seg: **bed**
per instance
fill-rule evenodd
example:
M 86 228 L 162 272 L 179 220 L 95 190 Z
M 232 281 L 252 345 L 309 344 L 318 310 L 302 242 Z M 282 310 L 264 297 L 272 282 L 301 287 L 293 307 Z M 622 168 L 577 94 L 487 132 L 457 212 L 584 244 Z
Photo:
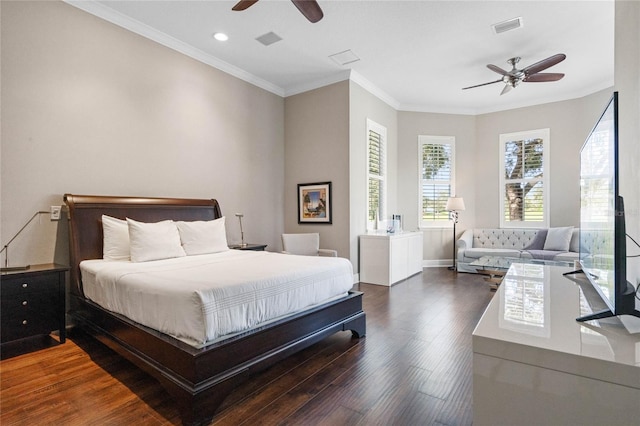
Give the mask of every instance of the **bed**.
M 139 222 L 152 223 L 170 219 L 176 221 L 210 221 L 223 217 L 217 201 L 212 199 L 188 199 L 98 196 L 65 194 L 64 199 L 69 212 L 70 256 L 70 299 L 69 314 L 75 325 L 93 336 L 154 377 L 174 399 L 184 424 L 202 424 L 211 419 L 222 402 L 231 391 L 251 375 L 338 331 L 351 331 L 354 338 L 365 336 L 366 318 L 362 308 L 362 293 L 350 290 L 340 297 L 257 324 L 249 329 L 237 331 L 221 336 L 206 335 L 199 343 L 159 331 L 96 303 L 85 295 L 80 263 L 88 282 L 87 266 L 103 257 L 103 215 L 121 219 L 129 218 Z M 229 251 L 224 263 L 231 263 L 241 256 L 264 262 L 263 254 Z M 180 277 L 181 269 L 175 269 L 173 277 Z M 271 256 L 286 256 L 278 253 Z M 190 281 L 185 275 L 184 282 Z

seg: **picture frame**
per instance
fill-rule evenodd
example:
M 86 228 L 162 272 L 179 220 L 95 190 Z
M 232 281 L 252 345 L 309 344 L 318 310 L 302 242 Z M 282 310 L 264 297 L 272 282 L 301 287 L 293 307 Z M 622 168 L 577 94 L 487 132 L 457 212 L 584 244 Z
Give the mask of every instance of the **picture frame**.
M 332 224 L 331 182 L 320 182 L 318 183 L 310 183 L 298 184 L 298 224 L 308 223 L 313 224 Z

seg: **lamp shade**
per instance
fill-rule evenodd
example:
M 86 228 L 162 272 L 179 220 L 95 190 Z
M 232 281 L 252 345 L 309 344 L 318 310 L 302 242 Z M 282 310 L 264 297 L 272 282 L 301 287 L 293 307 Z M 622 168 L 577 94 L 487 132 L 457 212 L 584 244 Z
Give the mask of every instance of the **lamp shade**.
M 449 197 L 446 204 L 445 210 L 450 211 L 464 211 L 465 209 L 464 201 L 462 197 Z

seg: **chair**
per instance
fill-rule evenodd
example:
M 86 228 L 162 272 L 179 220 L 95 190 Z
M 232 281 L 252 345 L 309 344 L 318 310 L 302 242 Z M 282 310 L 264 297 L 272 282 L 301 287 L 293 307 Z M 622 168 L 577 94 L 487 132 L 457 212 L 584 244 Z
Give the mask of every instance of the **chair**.
M 305 233 L 303 234 L 282 234 L 283 253 L 289 254 L 313 256 L 322 256 L 337 257 L 337 251 L 329 249 L 319 249 L 319 233 Z

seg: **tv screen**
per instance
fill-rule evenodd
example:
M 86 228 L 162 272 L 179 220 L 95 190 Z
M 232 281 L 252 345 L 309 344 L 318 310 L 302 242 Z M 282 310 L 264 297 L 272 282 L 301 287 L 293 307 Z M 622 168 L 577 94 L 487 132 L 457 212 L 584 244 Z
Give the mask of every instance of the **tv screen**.
M 580 260 L 581 268 L 607 305 L 608 309 L 579 318 L 579 322 L 625 314 L 640 316 L 640 312 L 635 309 L 635 289 L 626 279 L 626 236 L 623 198 L 619 195 L 618 154 L 618 93 L 615 91 L 605 109 L 583 145 L 580 154 Z
M 615 114 L 616 110 L 616 96 L 614 95 L 584 144 L 580 153 L 580 196 L 581 200 L 580 219 L 580 257 L 582 269 L 587 275 L 611 310 L 615 312 L 615 278 L 616 274 L 615 261 L 616 256 L 615 229 L 617 186 L 617 177 L 616 158 L 617 150 Z

